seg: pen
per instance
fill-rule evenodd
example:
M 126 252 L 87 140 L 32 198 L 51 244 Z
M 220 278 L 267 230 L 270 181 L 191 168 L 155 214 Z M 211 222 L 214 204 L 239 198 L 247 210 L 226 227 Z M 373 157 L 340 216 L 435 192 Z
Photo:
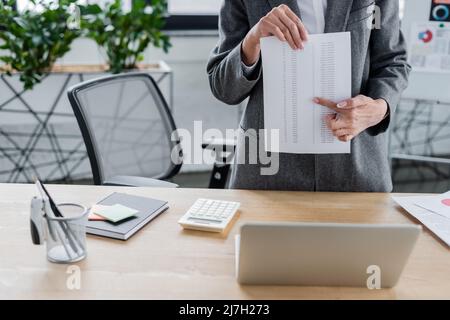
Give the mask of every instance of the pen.
M 58 222 L 62 230 L 66 236 L 73 251 L 79 254 L 79 251 L 77 245 L 82 249 L 80 250 L 84 250 L 83 246 L 79 243 L 78 238 L 74 235 L 73 231 L 70 227 L 66 221 Z M 44 192 L 46 196 L 49 200 L 50 208 L 56 217 L 62 218 L 64 217 L 50 196 L 47 190 L 40 180 L 36 179 L 36 184 L 41 188 L 37 188 Z

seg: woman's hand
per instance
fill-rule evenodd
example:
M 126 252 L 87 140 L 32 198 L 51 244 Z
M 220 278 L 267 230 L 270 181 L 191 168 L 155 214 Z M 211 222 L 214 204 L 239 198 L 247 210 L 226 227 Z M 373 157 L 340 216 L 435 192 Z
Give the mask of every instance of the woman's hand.
M 336 112 L 336 114 L 328 116 L 326 120 L 328 126 L 332 131 L 334 136 L 336 136 L 340 141 L 347 142 L 351 140 L 367 129 L 380 123 L 386 116 L 389 110 L 387 102 L 383 99 L 374 100 L 366 96 L 358 95 L 357 97 L 344 101 L 338 104 L 322 98 L 315 98 L 314 103 L 327 107 Z
M 273 9 L 256 24 L 249 32 L 245 38 L 242 45 L 243 61 L 246 65 L 252 65 L 258 61 L 260 53 L 260 39 L 264 37 L 275 36 L 280 40 L 284 42 L 288 42 L 293 49 L 303 49 L 304 47 L 303 42 L 307 41 L 308 33 L 302 22 L 288 6 L 283 4 Z

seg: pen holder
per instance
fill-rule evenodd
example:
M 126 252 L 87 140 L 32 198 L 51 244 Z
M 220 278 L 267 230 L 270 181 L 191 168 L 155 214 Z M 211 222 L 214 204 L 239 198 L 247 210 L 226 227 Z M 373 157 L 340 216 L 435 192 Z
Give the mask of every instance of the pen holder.
M 58 217 L 45 217 L 46 221 L 47 235 L 47 257 L 49 261 L 57 263 L 71 263 L 79 261 L 85 258 L 87 254 L 86 245 L 86 225 L 88 217 L 88 210 L 82 206 L 74 204 L 59 204 L 58 207 L 65 217 L 60 218 Z
M 71 263 L 79 261 L 85 258 L 87 254 L 86 247 L 86 226 L 89 210 L 80 205 L 65 203 L 57 205 L 58 209 L 62 212 L 63 217 L 50 216 L 47 212 L 50 210 L 49 206 L 40 199 L 34 198 L 31 204 L 31 234 L 33 243 L 39 245 L 46 243 L 47 253 L 48 260 L 55 263 Z

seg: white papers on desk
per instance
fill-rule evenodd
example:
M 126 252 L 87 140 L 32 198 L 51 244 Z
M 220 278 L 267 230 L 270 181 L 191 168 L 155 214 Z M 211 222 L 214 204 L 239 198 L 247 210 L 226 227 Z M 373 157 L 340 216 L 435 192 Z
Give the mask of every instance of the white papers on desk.
M 427 198 L 432 198 L 433 196 L 429 197 L 417 196 L 410 197 L 394 196 L 393 200 L 419 221 L 438 237 L 450 247 L 450 219 L 423 208 L 415 204 L 422 201 Z
M 440 195 L 433 196 L 427 197 L 423 197 L 420 199 L 416 200 L 415 204 L 423 208 L 433 212 L 449 219 L 450 219 L 450 192 Z
M 351 97 L 351 39 L 350 32 L 310 35 L 304 50 L 293 50 L 286 42 L 282 42 L 274 37 L 262 38 L 261 43 L 264 84 L 264 119 L 266 132 L 271 134 L 278 129 L 280 139 L 278 145 L 266 143 L 266 151 L 302 154 L 325 154 L 350 153 L 350 143 L 341 142 L 334 137 L 326 125 L 325 118 L 327 114 L 334 113 L 329 109 L 313 103 L 313 97 L 322 97 L 336 102 L 340 102 Z

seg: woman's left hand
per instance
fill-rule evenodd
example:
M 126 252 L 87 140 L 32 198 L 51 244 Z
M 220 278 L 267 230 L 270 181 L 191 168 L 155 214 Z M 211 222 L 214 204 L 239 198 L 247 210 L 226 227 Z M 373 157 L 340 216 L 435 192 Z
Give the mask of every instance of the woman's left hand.
M 329 116 L 326 119 L 328 127 L 332 130 L 334 136 L 336 136 L 340 141 L 347 142 L 355 138 L 363 131 L 380 123 L 387 115 L 389 110 L 387 102 L 383 99 L 379 99 L 375 100 L 369 97 L 363 95 L 359 95 L 351 99 L 338 103 L 322 98 L 314 98 L 314 103 L 327 107 L 337 113 Z

